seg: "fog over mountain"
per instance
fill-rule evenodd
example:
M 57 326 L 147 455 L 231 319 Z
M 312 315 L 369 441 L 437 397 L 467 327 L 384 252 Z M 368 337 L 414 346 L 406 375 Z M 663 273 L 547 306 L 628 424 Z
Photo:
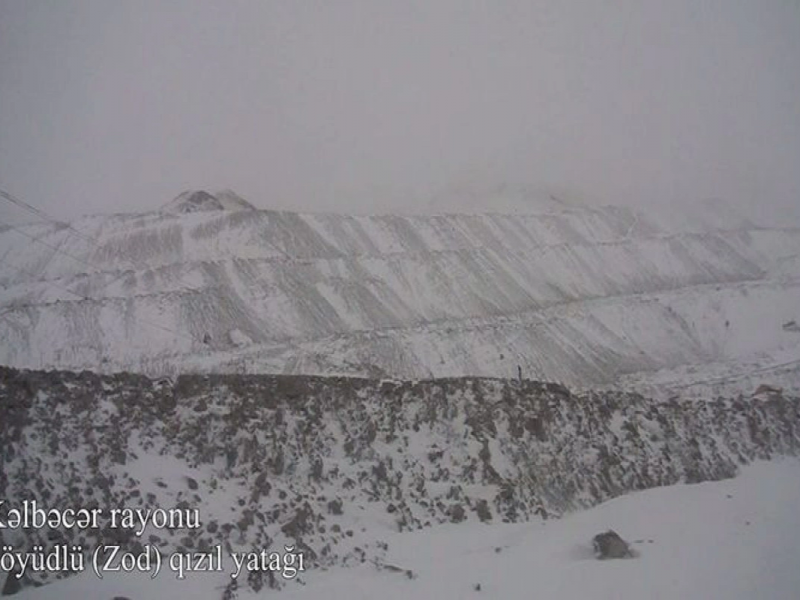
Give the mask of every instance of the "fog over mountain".
M 425 212 L 435 199 L 457 212 L 473 208 L 465 197 L 480 197 L 481 209 L 490 209 L 493 193 L 504 185 L 595 207 L 609 204 L 675 210 L 704 199 L 720 198 L 751 215 L 781 214 L 800 205 L 800 22 L 800 4 L 778 0 L 747 2 L 674 0 L 487 2 L 449 0 L 377 3 L 363 0 L 298 4 L 272 1 L 150 0 L 38 2 L 0 1 L 0 181 L 5 189 L 64 219 L 84 214 L 152 210 L 184 189 L 234 189 L 259 208 L 353 214 Z M 0 219 L 21 217 L 0 204 Z

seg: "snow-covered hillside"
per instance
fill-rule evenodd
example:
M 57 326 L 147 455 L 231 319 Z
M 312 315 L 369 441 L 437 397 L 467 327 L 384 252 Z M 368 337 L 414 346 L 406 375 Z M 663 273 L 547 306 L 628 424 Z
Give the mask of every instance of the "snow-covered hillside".
M 571 600 L 586 598 L 605 600 L 679 599 L 686 600 L 795 600 L 800 586 L 800 546 L 796 543 L 800 532 L 800 466 L 795 460 L 750 465 L 735 479 L 691 485 L 680 485 L 634 493 L 560 520 L 489 527 L 483 524 L 443 525 L 416 533 L 383 532 L 388 547 L 387 563 L 400 568 L 400 574 L 369 563 L 360 566 L 308 571 L 303 575 L 304 586 L 292 585 L 281 591 L 281 600 L 331 599 L 338 600 L 408 599 L 437 600 L 480 598 Z M 45 587 L 27 589 L 17 597 L 21 600 L 105 600 L 116 597 L 141 598 L 174 598 L 188 595 L 197 600 L 219 600 L 221 584 L 219 575 L 193 574 L 183 582 L 167 575 L 154 579 L 138 574 L 108 575 L 102 582 L 90 573 Z M 624 561 L 595 561 L 588 540 L 609 527 L 624 533 L 640 556 Z M 265 597 L 242 588 L 237 598 L 247 600 Z M 403 574 L 407 569 L 415 575 L 411 580 Z
M 470 580 L 435 580 L 435 565 L 424 565 L 437 553 L 486 532 L 462 566 L 485 559 L 490 547 L 518 547 L 517 562 L 529 551 L 533 569 L 559 562 L 601 528 L 616 527 L 631 539 L 659 537 L 641 568 L 646 573 L 658 567 L 659 557 L 678 549 L 676 533 L 667 534 L 669 514 L 682 518 L 675 506 L 666 516 L 655 499 L 652 513 L 600 512 L 601 520 L 578 516 L 564 524 L 570 540 L 548 532 L 552 519 L 642 488 L 732 478 L 745 463 L 782 456 L 796 456 L 800 450 L 800 399 L 774 394 L 764 399 L 703 402 L 655 402 L 636 395 L 611 392 L 575 395 L 559 385 L 471 378 L 415 382 L 285 376 L 182 376 L 174 382 L 127 374 L 100 376 L 89 373 L 0 371 L 0 424 L 2 521 L 8 523 L 7 510 L 34 496 L 50 508 L 121 507 L 145 509 L 183 507 L 199 511 L 200 528 L 152 529 L 136 537 L 134 530 L 101 526 L 93 529 L 0 529 L 0 544 L 26 550 L 35 545 L 78 544 L 88 553 L 101 544 L 118 544 L 133 552 L 147 543 L 163 552 L 205 551 L 218 545 L 228 553 L 293 546 L 304 552 L 311 598 L 321 588 L 312 586 L 323 569 L 354 565 L 366 593 L 374 583 L 363 572 L 377 569 L 397 594 L 432 598 L 440 588 L 445 597 L 460 597 L 479 581 L 493 597 L 518 597 L 502 581 L 503 568 L 475 570 Z M 755 521 L 769 525 L 782 514 L 769 507 L 747 506 Z M 220 598 L 229 578 L 217 573 L 202 597 Z M 445 524 L 459 524 L 467 530 L 437 542 Z M 414 542 L 433 545 L 414 560 L 408 555 Z M 547 581 L 571 589 L 563 571 L 553 573 Z M 442 557 L 442 568 L 459 574 L 458 559 Z M 735 505 L 719 495 L 713 501 L 722 512 Z M 53 579 L 53 575 L 28 574 L 24 583 Z M 512 529 L 490 525 L 525 522 L 534 526 Z M 403 580 L 407 569 L 420 574 L 420 583 Z M 240 591 L 245 595 L 255 582 L 241 580 Z M 417 541 L 403 541 L 396 533 L 409 532 Z M 740 532 L 741 522 L 727 518 L 728 526 Z M 773 502 L 784 501 L 777 490 L 769 490 Z M 592 577 L 602 565 L 585 565 Z M 606 565 L 610 571 L 636 567 Z M 330 576 L 342 586 L 342 574 Z M 679 491 L 669 498 L 689 498 Z
M 355 217 L 256 210 L 233 193 L 184 193 L 162 210 L 146 214 L 85 217 L 67 226 L 48 223 L 0 230 L 0 363 L 18 367 L 123 370 L 154 374 L 187 371 L 373 375 L 417 378 L 468 375 L 514 377 L 521 366 L 524 376 L 582 386 L 624 384 L 669 393 L 669 386 L 701 385 L 735 373 L 746 392 L 762 380 L 796 390 L 800 381 L 800 334 L 783 326 L 800 318 L 800 228 L 761 228 L 711 203 L 694 219 L 656 217 L 617 207 L 587 208 L 551 201 L 534 214 L 506 214 Z M 747 369 L 756 375 L 754 382 L 740 377 Z
M 355 573 L 342 569 L 332 573 L 310 573 L 306 588 L 287 590 L 286 599 L 329 598 L 333 600 L 416 598 L 423 600 L 480 598 L 572 600 L 586 598 L 597 600 L 633 600 L 679 598 L 683 600 L 751 600 L 755 598 L 794 600 L 800 587 L 800 544 L 800 515 L 795 508 L 800 500 L 800 466 L 795 460 L 747 466 L 738 478 L 721 482 L 682 485 L 637 492 L 561 520 L 489 528 L 476 524 L 470 527 L 445 526 L 412 535 L 391 535 L 387 560 L 413 571 L 418 576 L 410 581 L 398 576 L 391 578 L 365 565 Z M 638 557 L 620 561 L 595 561 L 588 540 L 609 527 L 621 533 L 631 542 Z

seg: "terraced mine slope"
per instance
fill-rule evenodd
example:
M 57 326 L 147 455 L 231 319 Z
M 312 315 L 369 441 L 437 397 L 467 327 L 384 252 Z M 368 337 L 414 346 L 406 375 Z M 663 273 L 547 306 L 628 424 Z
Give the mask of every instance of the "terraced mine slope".
M 707 392 L 709 386 L 750 393 L 763 381 L 795 391 L 800 384 L 800 328 L 790 326 L 800 320 L 800 228 L 765 228 L 720 212 L 661 228 L 657 219 L 625 209 L 549 206 L 546 213 L 362 217 L 255 210 L 235 194 L 184 193 L 160 211 L 133 215 L 90 216 L 67 225 L 47 223 L 0 229 L 0 363 L 17 367 L 132 371 L 156 375 L 183 372 L 338 374 L 419 378 L 463 376 L 525 377 L 583 386 L 623 386 L 659 394 Z

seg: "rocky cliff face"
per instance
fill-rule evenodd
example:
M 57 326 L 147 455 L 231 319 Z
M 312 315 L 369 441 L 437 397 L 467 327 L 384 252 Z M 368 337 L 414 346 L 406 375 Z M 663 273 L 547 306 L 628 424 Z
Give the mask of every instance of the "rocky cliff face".
M 48 538 L 43 531 L 0 531 L 0 542 L 21 549 L 62 540 L 88 548 L 112 541 L 134 549 L 149 542 L 165 551 L 207 549 L 218 544 L 227 549 L 279 548 L 289 543 L 303 550 L 309 567 L 371 560 L 380 564 L 384 547 L 380 532 L 413 530 L 441 523 L 516 521 L 554 516 L 641 488 L 732 477 L 740 464 L 781 455 L 796 455 L 800 446 L 800 399 L 775 393 L 760 400 L 729 399 L 703 403 L 653 401 L 634 394 L 611 392 L 575 395 L 561 385 L 476 378 L 416 381 L 252 375 L 195 375 L 156 381 L 139 375 L 26 371 L 0 368 L 0 498 L 7 500 L 0 512 L 33 497 L 51 507 L 197 508 L 201 528 L 148 531 L 141 537 L 120 529 L 64 530 Z

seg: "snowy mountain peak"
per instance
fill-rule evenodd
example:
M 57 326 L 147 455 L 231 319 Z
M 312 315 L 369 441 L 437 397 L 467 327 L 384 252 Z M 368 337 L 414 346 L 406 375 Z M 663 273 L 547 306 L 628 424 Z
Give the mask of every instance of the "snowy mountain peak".
M 162 208 L 163 212 L 183 214 L 185 213 L 226 210 L 230 211 L 247 210 L 256 210 L 253 206 L 234 192 L 230 190 L 224 190 L 212 194 L 204 190 L 189 190 L 182 193 Z

